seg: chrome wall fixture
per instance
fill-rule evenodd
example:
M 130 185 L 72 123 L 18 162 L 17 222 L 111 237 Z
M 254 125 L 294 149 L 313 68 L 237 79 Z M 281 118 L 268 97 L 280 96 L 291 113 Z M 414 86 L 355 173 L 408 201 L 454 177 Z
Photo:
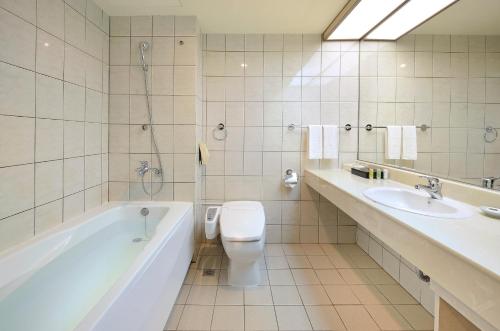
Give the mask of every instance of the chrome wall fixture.
M 292 123 L 287 126 L 288 128 L 288 130 L 292 131 L 296 129 L 297 127 L 302 128 L 307 128 L 307 126 L 299 126 L 295 124 Z M 345 124 L 343 128 L 347 131 L 349 131 L 353 128 L 351 124 Z
M 363 128 L 367 131 L 371 131 L 374 129 L 384 129 L 388 127 L 386 126 L 374 126 L 371 124 L 366 124 Z M 289 131 L 291 131 L 297 128 L 297 127 L 302 128 L 307 128 L 307 126 L 298 126 L 292 123 L 287 126 Z M 431 127 L 425 124 L 420 125 L 415 127 L 417 128 L 424 132 L 431 128 Z M 489 127 L 486 129 L 489 134 L 494 132 L 495 138 L 493 141 L 496 139 L 497 134 L 497 130 L 494 128 Z M 347 131 L 349 131 L 354 128 L 351 124 L 345 124 L 344 127 L 338 127 L 344 129 Z M 485 141 L 486 139 L 486 132 L 485 134 Z
M 285 187 L 290 188 L 294 188 L 298 183 L 298 174 L 292 169 L 287 169 L 283 178 L 283 183 Z
M 373 126 L 372 124 L 368 124 L 365 126 L 365 130 L 370 131 L 372 131 L 372 129 L 379 129 L 377 128 L 384 129 L 388 127 L 386 126 Z M 425 132 L 426 130 L 430 128 L 430 127 L 425 124 L 424 124 L 415 127 L 421 129 L 421 131 Z
M 226 139 L 228 134 L 227 130 L 224 124 L 223 123 L 219 123 L 216 127 L 213 128 L 212 133 L 214 139 L 218 141 L 222 141 Z
M 487 126 L 485 129 L 484 135 L 483 135 L 485 143 L 492 143 L 496 141 L 498 137 L 498 129 L 491 126 Z

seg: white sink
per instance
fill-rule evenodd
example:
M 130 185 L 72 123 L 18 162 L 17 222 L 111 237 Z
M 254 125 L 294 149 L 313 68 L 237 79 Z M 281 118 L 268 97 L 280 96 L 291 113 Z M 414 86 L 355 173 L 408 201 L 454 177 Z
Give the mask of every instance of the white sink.
M 473 213 L 470 207 L 460 202 L 446 198 L 441 200 L 431 199 L 427 193 L 416 190 L 392 187 L 378 187 L 365 190 L 363 193 L 368 199 L 386 206 L 409 212 L 433 217 L 453 219 L 457 219 L 470 217 Z

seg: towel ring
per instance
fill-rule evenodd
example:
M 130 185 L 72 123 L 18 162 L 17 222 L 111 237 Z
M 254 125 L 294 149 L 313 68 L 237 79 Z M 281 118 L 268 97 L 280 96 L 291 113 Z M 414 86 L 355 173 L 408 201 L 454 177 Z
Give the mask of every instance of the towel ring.
M 497 129 L 491 126 L 489 126 L 485 128 L 485 132 L 483 136 L 486 143 L 493 143 L 498 137 L 498 133 Z M 488 137 L 491 135 L 493 135 L 492 137 Z
M 212 133 L 214 139 L 218 141 L 222 141 L 226 139 L 227 137 L 227 130 L 224 124 L 223 123 L 219 123 L 216 127 L 213 128 Z M 222 135 L 219 135 L 220 132 L 222 132 Z

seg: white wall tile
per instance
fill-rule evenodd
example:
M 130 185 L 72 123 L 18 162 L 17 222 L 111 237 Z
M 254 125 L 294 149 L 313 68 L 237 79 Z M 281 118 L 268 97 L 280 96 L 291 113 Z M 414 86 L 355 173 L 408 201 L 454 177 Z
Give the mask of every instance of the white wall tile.
M 9 11 L 13 12 L 14 14 L 19 16 L 33 24 L 35 24 L 36 20 L 36 0 L 25 0 L 15 1 L 1 0 L 0 5 L 1 6 Z
M 172 16 L 153 16 L 153 35 L 156 36 L 174 36 L 174 17 Z
M 60 159 L 63 157 L 63 121 L 59 120 L 43 119 L 36 119 L 36 149 L 35 160 L 36 162 Z
M 16 244 L 29 239 L 33 237 L 34 231 L 34 210 L 29 210 L 10 217 L 4 220 L 0 224 L 0 250 L 6 249 Z
M 1 116 L 0 127 L 0 166 L 7 166 L 26 163 L 33 162 L 35 135 L 35 120 L 32 118 Z
M 133 16 L 130 18 L 131 26 L 131 36 L 151 36 L 152 34 L 152 29 L 153 25 L 152 18 L 151 16 Z
M 36 206 L 61 198 L 63 194 L 63 164 L 62 159 L 58 161 L 54 161 L 39 163 L 35 164 L 35 202 Z
M 0 60 L 28 69 L 33 70 L 35 69 L 35 63 L 36 29 L 35 27 L 3 9 L 0 9 Z M 15 35 L 16 37 L 13 41 L 12 36 Z
M 0 95 L 0 113 L 6 115 L 29 116 L 34 116 L 35 112 L 35 75 L 31 72 L 18 67 L 12 66 L 5 63 L 0 63 L 0 89 L 5 92 Z
M 195 36 L 198 30 L 197 20 L 195 16 L 175 16 L 175 35 L 178 36 Z
M 65 38 L 64 37 L 64 21 L 65 13 L 64 2 L 59 0 L 38 0 L 37 3 L 37 26 L 61 39 Z

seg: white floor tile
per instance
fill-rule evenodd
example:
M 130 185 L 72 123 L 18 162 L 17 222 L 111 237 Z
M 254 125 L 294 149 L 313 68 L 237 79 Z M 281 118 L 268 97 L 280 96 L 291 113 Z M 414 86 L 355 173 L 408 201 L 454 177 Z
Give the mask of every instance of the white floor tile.
M 245 330 L 257 331 L 278 330 L 278 328 L 275 311 L 273 306 L 245 306 Z
M 244 330 L 244 306 L 215 306 L 214 310 L 211 330 L 226 331 L 233 331 Z
M 217 292 L 215 304 L 218 305 L 244 305 L 243 292 L 244 292 L 243 288 L 236 287 L 230 286 L 219 286 Z
M 296 286 L 271 286 L 271 290 L 273 299 L 275 305 L 302 305 L 302 302 L 298 292 Z
M 244 301 L 245 305 L 273 305 L 273 301 L 271 291 L 269 286 L 257 286 L 255 287 L 249 287 L 244 289 Z
M 346 329 L 336 310 L 335 310 L 333 306 L 306 306 L 305 308 L 309 317 L 311 323 L 314 330 L 346 330 Z
M 213 306 L 190 305 L 186 305 L 183 310 L 181 318 L 179 323 L 178 330 L 210 330 L 211 321 L 212 317 L 213 310 Z
M 206 305 L 214 305 L 217 290 L 217 286 L 205 286 L 193 285 L 188 296 L 187 300 L 187 304 Z
M 275 306 L 276 314 L 279 326 L 279 330 L 302 330 L 300 331 L 308 330 L 312 330 L 312 328 L 305 310 L 303 306 Z
M 271 285 L 295 285 L 294 280 L 292 274 L 289 270 L 268 270 L 269 281 Z

